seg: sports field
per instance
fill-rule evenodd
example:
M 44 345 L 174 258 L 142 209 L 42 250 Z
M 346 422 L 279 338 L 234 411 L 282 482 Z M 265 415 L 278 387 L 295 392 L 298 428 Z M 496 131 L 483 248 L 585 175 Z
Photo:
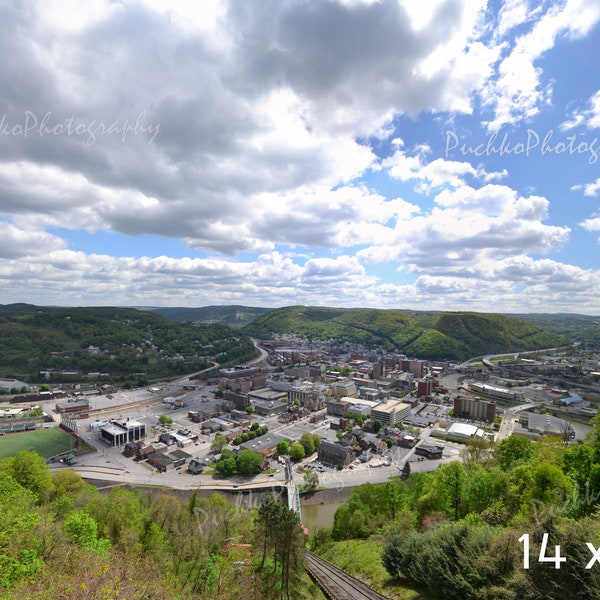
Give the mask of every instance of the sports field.
M 57 426 L 53 428 L 7 434 L 0 436 L 0 458 L 11 456 L 22 450 L 30 450 L 35 451 L 43 457 L 47 458 L 70 449 L 75 446 L 75 440 Z

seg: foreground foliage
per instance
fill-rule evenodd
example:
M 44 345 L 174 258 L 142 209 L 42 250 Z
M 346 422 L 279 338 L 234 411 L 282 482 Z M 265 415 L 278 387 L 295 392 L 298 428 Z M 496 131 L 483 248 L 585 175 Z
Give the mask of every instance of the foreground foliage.
M 412 474 L 404 482 L 401 477 L 379 485 L 366 484 L 354 489 L 348 500 L 336 510 L 333 529 L 319 532 L 312 541 L 315 551 L 335 559 L 341 567 L 357 571 L 358 563 L 348 558 L 347 544 L 378 546 L 380 564 L 388 573 L 388 580 L 383 582 L 366 560 L 358 575 L 365 578 L 375 577 L 384 593 L 394 598 L 403 596 L 400 591 L 405 583 L 422 586 L 435 598 L 470 600 L 515 599 L 526 600 L 574 598 L 584 600 L 600 598 L 600 561 L 593 556 L 600 545 L 600 429 L 597 423 L 588 440 L 566 446 L 558 440 L 547 438 L 534 443 L 524 438 L 511 437 L 490 448 L 465 448 L 465 463 L 456 461 L 442 465 L 436 471 Z
M 166 598 L 229 600 L 321 597 L 304 572 L 304 538 L 296 514 L 281 503 L 269 497 L 259 509 L 235 505 L 216 493 L 204 499 L 194 495 L 185 501 L 167 491 L 135 492 L 118 487 L 101 494 L 95 487 L 87 485 L 74 470 L 66 469 L 50 473 L 43 459 L 30 451 L 0 461 L 0 597 L 11 600 L 32 599 L 76 599 L 137 598 L 162 600 Z

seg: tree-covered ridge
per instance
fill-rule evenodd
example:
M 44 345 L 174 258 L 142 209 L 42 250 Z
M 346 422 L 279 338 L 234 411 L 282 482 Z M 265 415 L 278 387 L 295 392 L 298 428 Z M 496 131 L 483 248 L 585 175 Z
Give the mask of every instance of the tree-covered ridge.
M 40 370 L 53 369 L 72 371 L 107 373 L 116 380 L 139 372 L 148 378 L 164 377 L 198 371 L 211 365 L 213 361 L 224 364 L 250 359 L 254 354 L 253 342 L 245 335 L 219 324 L 197 326 L 174 322 L 151 312 L 120 308 L 38 308 L 34 311 L 18 312 L 10 316 L 0 317 L 0 373 L 35 378 Z
M 572 341 L 579 342 L 590 348 L 600 348 L 600 316 L 594 316 L 574 314 L 536 314 L 514 315 L 521 318 L 532 324 L 545 329 L 550 332 L 566 337 Z
M 107 493 L 101 493 L 70 469 L 50 472 L 43 459 L 35 453 L 22 452 L 0 461 L 0 595 L 4 600 L 82 600 L 116 598 L 159 600 L 174 598 L 185 600 L 305 599 L 319 597 L 303 569 L 304 540 L 297 514 L 268 495 L 255 507 L 232 504 L 216 492 L 206 499 L 193 495 L 187 499 L 162 491 L 134 492 L 117 486 Z
M 315 307 L 294 306 L 274 310 L 258 318 L 244 329 L 245 333 L 266 339 L 276 334 L 294 334 L 315 340 L 338 339 L 374 347 L 379 346 L 389 351 L 394 350 L 409 355 L 432 359 L 446 359 L 463 360 L 476 355 L 547 348 L 568 344 L 565 338 L 548 332 L 521 319 L 495 314 L 467 312 L 425 312 L 367 309 L 342 309 Z
M 161 307 L 148 309 L 160 315 L 175 321 L 198 323 L 205 322 L 214 322 L 219 323 L 233 327 L 241 327 L 251 322 L 272 309 L 267 308 L 251 307 L 237 305 L 226 305 L 222 306 L 211 306 L 188 308 L 190 307 Z
M 366 484 L 353 490 L 348 500 L 336 510 L 333 529 L 319 533 L 313 541 L 314 549 L 325 557 L 341 564 L 363 579 L 369 576 L 369 565 L 347 559 L 348 543 L 354 539 L 354 555 L 361 539 L 369 553 L 374 546 L 380 547 L 381 564 L 394 579 L 391 583 L 379 572 L 379 588 L 388 583 L 383 592 L 393 598 L 395 588 L 405 582 L 423 586 L 436 598 L 468 600 L 516 599 L 529 600 L 561 600 L 566 597 L 584 600 L 600 598 L 600 563 L 594 562 L 591 568 L 586 568 L 594 554 L 587 544 L 600 548 L 600 427 L 597 423 L 590 439 L 565 446 L 559 439 L 544 438 L 535 443 L 523 437 L 513 436 L 494 445 L 478 438 L 465 445 L 464 462 L 443 463 L 436 471 L 413 473 L 405 480 L 398 478 L 379 485 Z M 544 561 L 538 561 L 545 538 L 547 547 Z M 525 553 L 525 533 L 530 553 Z M 529 559 L 529 569 L 524 568 L 526 555 Z M 567 559 L 557 564 L 556 555 Z M 555 545 L 560 545 L 560 555 L 556 554 Z

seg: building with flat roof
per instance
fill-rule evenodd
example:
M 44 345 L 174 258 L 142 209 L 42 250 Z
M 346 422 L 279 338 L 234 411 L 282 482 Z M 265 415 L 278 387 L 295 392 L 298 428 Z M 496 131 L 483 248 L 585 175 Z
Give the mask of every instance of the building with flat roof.
M 446 433 L 447 436 L 456 438 L 457 439 L 469 439 L 475 436 L 483 436 L 484 432 L 479 428 L 474 425 L 463 423 L 453 423 L 448 429 Z
M 371 409 L 371 418 L 374 420 L 379 420 L 381 423 L 386 424 L 395 425 L 402 422 L 410 413 L 411 408 L 409 404 L 404 403 L 397 400 L 388 400 L 388 401 L 378 404 Z
M 121 446 L 129 442 L 140 440 L 146 436 L 146 426 L 142 422 L 128 420 L 120 422 L 114 421 L 100 428 L 101 438 L 106 442 L 112 446 Z
M 468 385 L 471 391 L 482 394 L 482 395 L 501 400 L 519 402 L 523 400 L 523 393 L 521 392 L 506 388 L 499 387 L 473 381 L 470 381 Z
M 469 417 L 469 418 L 485 420 L 489 422 L 493 422 L 496 416 L 496 405 L 494 401 L 487 401 L 477 398 L 475 399 L 462 396 L 456 396 L 454 399 L 454 413 L 455 417 Z

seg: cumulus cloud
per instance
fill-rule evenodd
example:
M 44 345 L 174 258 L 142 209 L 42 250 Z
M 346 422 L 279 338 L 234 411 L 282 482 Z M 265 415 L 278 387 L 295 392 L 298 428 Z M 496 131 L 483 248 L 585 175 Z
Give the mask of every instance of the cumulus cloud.
M 318 2 L 229 0 L 179 4 L 145 0 L 27 1 L 2 5 L 0 98 L 0 280 L 13 299 L 44 302 L 199 305 L 230 302 L 266 305 L 302 303 L 360 305 L 477 306 L 477 295 L 503 295 L 508 303 L 522 304 L 511 277 L 527 269 L 545 277 L 548 263 L 527 263 L 528 254 L 551 254 L 569 243 L 570 227 L 547 223 L 552 198 L 520 193 L 511 187 L 509 171 L 493 161 L 472 162 L 441 159 L 434 149 L 440 126 L 482 109 L 490 112 L 489 129 L 534 115 L 551 97 L 551 83 L 540 68 L 540 59 L 565 38 L 583 38 L 600 19 L 600 9 L 594 0 L 531 4 L 520 0 L 505 1 L 496 17 L 484 0 L 335 0 Z M 110 248 L 91 254 L 76 242 L 78 232 L 110 232 L 134 243 L 146 236 L 183 242 L 188 258 L 134 249 L 126 256 L 113 256 Z M 598 128 L 598 93 L 577 103 L 568 123 Z M 421 114 L 432 117 L 433 129 L 405 146 L 399 119 L 418 119 Z M 599 181 L 583 186 L 585 196 L 597 195 Z M 594 217 L 581 223 L 583 229 L 596 230 Z M 400 277 L 383 276 L 381 264 Z M 548 287 L 559 281 L 547 276 Z
M 442 191 L 434 198 L 436 205 L 430 212 L 416 215 L 395 228 L 393 235 L 359 251 L 358 255 L 365 261 L 378 263 L 396 260 L 409 265 L 416 273 L 424 270 L 442 275 L 452 273 L 467 277 L 482 276 L 492 261 L 526 253 L 546 253 L 567 243 L 570 230 L 566 227 L 550 226 L 543 223 L 548 207 L 548 200 L 539 196 L 522 197 L 506 186 L 488 184 L 478 189 L 467 186 Z
M 544 10 L 543 15 L 534 21 L 529 31 L 517 37 L 513 47 L 500 60 L 497 67 L 497 77 L 482 91 L 482 99 L 494 109 L 494 118 L 486 123 L 489 130 L 494 131 L 507 124 L 514 124 L 534 117 L 543 105 L 551 102 L 553 88 L 550 82 L 544 83 L 542 77 L 543 70 L 537 63 L 556 43 L 561 36 L 571 39 L 583 38 L 600 20 L 600 5 L 594 0 L 568 0 L 563 3 L 546 2 L 537 11 Z M 528 2 L 510 2 L 501 14 L 500 26 L 503 32 L 513 28 L 522 19 L 525 6 L 529 12 Z M 530 16 L 537 16 L 534 10 Z

